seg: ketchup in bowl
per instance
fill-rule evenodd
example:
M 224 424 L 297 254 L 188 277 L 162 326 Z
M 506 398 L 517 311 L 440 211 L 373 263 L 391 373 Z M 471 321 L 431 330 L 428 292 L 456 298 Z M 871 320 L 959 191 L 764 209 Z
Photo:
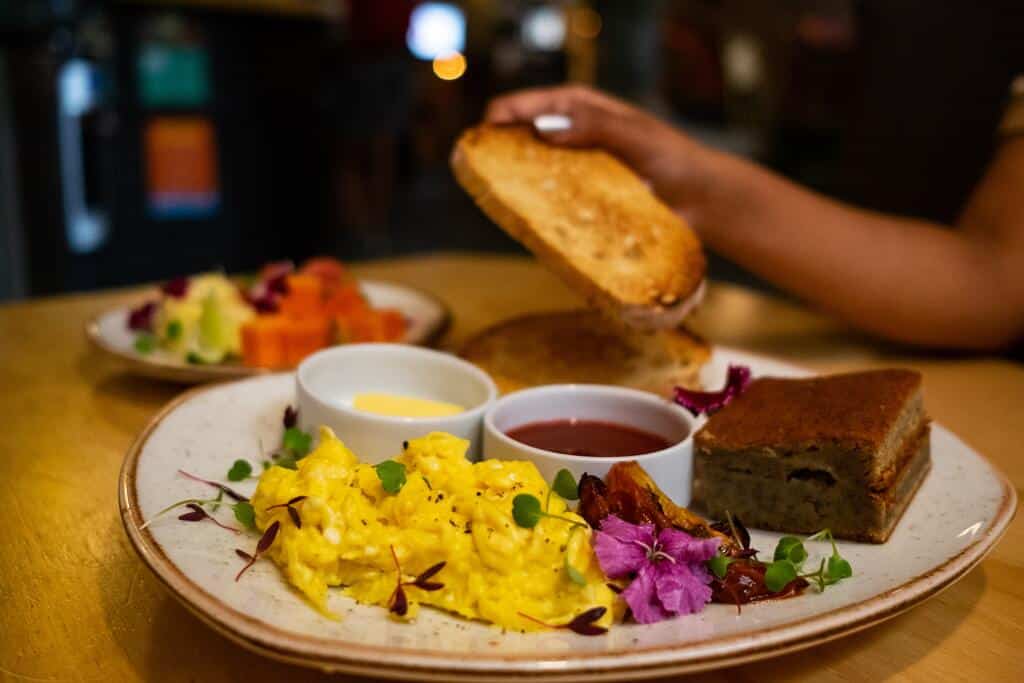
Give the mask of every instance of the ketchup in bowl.
M 509 429 L 506 433 L 510 438 L 532 447 L 565 454 L 593 457 L 619 457 L 640 455 L 665 449 L 673 444 L 661 436 L 619 423 L 594 420 L 563 419 L 559 420 L 532 422 Z

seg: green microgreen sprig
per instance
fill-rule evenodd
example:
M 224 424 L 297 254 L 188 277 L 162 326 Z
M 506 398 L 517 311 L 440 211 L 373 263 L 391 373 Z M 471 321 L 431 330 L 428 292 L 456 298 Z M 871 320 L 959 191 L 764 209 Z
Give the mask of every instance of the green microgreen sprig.
M 147 332 L 144 332 L 137 335 L 134 341 L 134 349 L 141 354 L 150 354 L 156 349 L 157 345 L 156 337 L 152 334 Z
M 816 583 L 821 592 L 827 587 L 853 575 L 852 567 L 848 561 L 840 555 L 833 536 L 829 529 L 824 529 L 802 540 L 793 536 L 785 536 L 780 539 L 773 555 L 773 560 L 767 567 L 765 574 L 765 586 L 774 593 L 783 590 L 789 583 L 798 578 L 808 579 Z M 830 542 L 832 549 L 832 556 L 822 559 L 817 569 L 811 572 L 800 573 L 808 557 L 804 542 L 826 540 Z M 712 564 L 711 569 L 721 579 L 725 574 L 719 575 Z
M 516 495 L 513 501 L 512 514 L 517 525 L 524 528 L 534 528 L 542 518 L 557 519 L 578 527 L 586 528 L 585 524 L 565 517 L 548 513 L 543 510 L 539 499 L 531 494 L 523 494 Z
M 241 459 L 237 459 L 233 464 L 227 474 L 228 481 L 237 482 L 248 479 L 252 474 L 253 469 L 250 463 Z
M 390 494 L 397 494 L 404 486 L 406 482 L 406 469 L 403 464 L 393 460 L 386 460 L 374 466 L 374 468 L 384 490 Z

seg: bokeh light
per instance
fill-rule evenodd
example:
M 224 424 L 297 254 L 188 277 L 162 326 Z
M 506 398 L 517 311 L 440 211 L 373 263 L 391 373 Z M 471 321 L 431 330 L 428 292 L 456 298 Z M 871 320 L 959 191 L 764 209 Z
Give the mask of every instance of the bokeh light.
M 464 50 L 466 34 L 466 19 L 462 10 L 454 5 L 441 2 L 424 2 L 416 7 L 412 12 L 406 38 L 407 45 L 411 53 L 419 59 L 430 60 Z
M 452 52 L 446 55 L 436 57 L 433 61 L 433 72 L 439 79 L 450 81 L 457 79 L 465 73 L 467 64 L 465 57 L 460 52 Z

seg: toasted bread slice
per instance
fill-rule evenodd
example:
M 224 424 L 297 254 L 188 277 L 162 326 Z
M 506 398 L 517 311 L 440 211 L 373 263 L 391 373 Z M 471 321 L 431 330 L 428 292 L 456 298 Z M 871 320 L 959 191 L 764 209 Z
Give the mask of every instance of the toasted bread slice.
M 647 329 L 676 327 L 702 297 L 705 261 L 699 240 L 685 222 L 657 199 L 644 182 L 622 163 L 603 151 L 556 147 L 537 139 L 527 127 L 482 126 L 465 131 L 454 148 L 451 161 L 455 177 L 487 215 L 586 298 L 588 302 L 633 327 Z
M 710 349 L 706 342 L 684 329 L 649 332 L 620 332 L 595 310 L 572 310 L 560 312 L 533 314 L 511 319 L 486 329 L 468 341 L 462 348 L 461 355 L 490 373 L 501 391 L 506 392 L 537 385 L 559 383 L 592 383 L 622 385 L 668 396 L 675 385 L 699 388 L 698 370 L 710 358 Z

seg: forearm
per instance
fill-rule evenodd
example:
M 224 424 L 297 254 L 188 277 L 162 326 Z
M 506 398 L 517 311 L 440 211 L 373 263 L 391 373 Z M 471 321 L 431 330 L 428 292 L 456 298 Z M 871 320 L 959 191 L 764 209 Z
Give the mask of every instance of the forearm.
M 995 348 L 1009 344 L 1021 333 L 1019 275 L 1007 269 L 999 245 L 971 235 L 918 220 L 897 218 L 848 207 L 801 188 L 761 168 L 731 157 L 709 153 L 702 190 L 684 213 L 709 247 L 775 284 L 834 313 L 861 328 L 892 339 L 926 345 L 974 348 Z

